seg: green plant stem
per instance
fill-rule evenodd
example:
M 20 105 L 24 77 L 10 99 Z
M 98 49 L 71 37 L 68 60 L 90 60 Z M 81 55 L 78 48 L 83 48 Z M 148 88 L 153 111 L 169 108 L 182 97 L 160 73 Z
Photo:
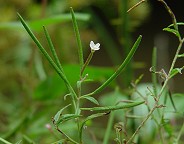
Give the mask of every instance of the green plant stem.
M 140 1 L 136 4 L 127 10 L 127 14 L 129 12 L 140 5 L 144 2 L 146 2 L 146 0 L 142 0 Z
M 71 142 L 74 144 L 80 144 L 74 140 L 67 135 L 63 132 L 57 127 L 55 128 L 62 134 Z
M 170 68 L 168 75 L 158 95 L 157 101 L 155 101 L 155 105 L 154 106 L 150 111 L 146 117 L 139 126 L 134 133 L 129 139 L 127 142 L 127 144 L 131 142 L 132 142 L 132 141 L 136 135 L 137 135 L 139 131 L 143 126 L 146 122 L 151 116 L 155 110 L 156 109 L 157 109 L 159 102 L 161 96 L 164 90 L 167 85 L 170 78 L 171 77 L 169 77 L 174 67 L 180 51 L 184 41 L 184 37 L 180 42 L 175 55 Z
M 13 144 L 11 143 L 0 137 L 0 141 L 6 144 Z
M 184 131 L 184 121 L 183 124 L 180 130 L 174 143 L 172 144 L 178 144 L 179 140 L 181 136 Z
M 95 51 L 91 51 L 91 52 L 88 57 L 86 61 L 81 70 L 80 78 L 81 77 L 82 79 L 82 76 L 86 67 L 87 67 L 92 58 Z
M 115 114 L 116 113 L 112 111 L 110 114 L 109 119 L 107 125 L 106 132 L 105 130 L 105 135 L 103 140 L 103 144 L 108 144 L 109 142 L 108 141 L 110 137 L 111 133 L 111 131 L 113 124 Z
M 127 144 L 131 142 L 132 142 L 132 141 L 136 135 L 146 122 L 158 106 L 160 98 L 166 86 L 167 85 L 170 78 L 171 73 L 174 67 L 179 54 L 184 41 L 184 37 L 182 40 L 181 37 L 179 37 L 179 45 L 177 49 L 171 65 L 169 72 L 159 93 L 157 99 L 157 101 L 155 101 L 155 105 L 150 111 L 146 117 L 139 126 L 134 133 L 127 142 Z M 157 0 L 160 1 L 162 3 L 170 15 L 172 19 L 175 30 L 179 31 L 178 30 L 178 28 L 176 19 L 174 14 L 170 8 L 169 7 L 164 0 Z
M 184 42 L 184 38 L 179 41 L 180 42 L 175 55 L 172 63 L 169 71 L 168 77 L 170 78 L 171 73 L 174 67 L 179 54 L 182 46 Z
M 100 92 L 109 85 L 111 81 L 115 79 L 122 71 L 127 65 L 130 61 L 138 47 L 141 41 L 142 37 L 141 35 L 140 35 L 134 44 L 132 48 L 126 58 L 123 62 L 111 77 L 99 87 L 93 92 L 85 95 L 86 96 L 90 96 L 96 94 Z
M 173 24 L 176 31 L 177 30 L 178 32 L 178 27 L 176 19 L 174 14 L 170 8 L 164 0 L 157 0 L 162 3 L 170 15 L 172 19 Z
M 85 119 L 83 121 L 80 126 L 79 137 L 80 144 L 83 144 L 82 139 L 83 129 L 85 124 L 88 120 L 92 120 L 92 119 L 106 115 L 108 113 L 95 113 L 97 114 L 93 114 L 89 116 Z
M 132 141 L 139 131 L 143 126 L 152 114 L 156 108 L 157 107 L 153 107 L 153 110 L 152 108 L 146 117 L 141 123 L 134 133 L 129 139 L 126 144 L 128 144 L 132 142 Z
M 157 51 L 156 47 L 153 48 L 152 57 L 152 65 L 153 71 L 156 71 L 157 59 Z M 157 77 L 155 72 L 153 72 L 152 75 L 153 89 L 154 94 L 156 97 L 158 92 L 157 91 Z
M 112 106 L 97 107 L 82 108 L 81 109 L 81 110 L 92 111 L 110 111 L 122 109 L 134 107 L 142 104 L 146 102 L 144 101 L 137 101 L 133 102 L 125 104 L 118 105 Z

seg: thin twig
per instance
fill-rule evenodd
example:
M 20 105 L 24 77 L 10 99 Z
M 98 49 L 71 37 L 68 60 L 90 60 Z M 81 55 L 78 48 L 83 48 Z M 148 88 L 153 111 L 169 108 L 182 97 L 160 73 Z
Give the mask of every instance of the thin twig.
M 179 42 L 180 42 L 178 46 L 177 50 L 172 62 L 168 75 L 165 80 L 163 85 L 158 95 L 158 101 L 155 101 L 155 105 L 154 106 L 150 111 L 146 117 L 141 123 L 133 134 L 129 139 L 126 144 L 130 143 L 138 133 L 140 130 L 151 116 L 155 110 L 155 109 L 160 108 L 162 108 L 162 105 L 159 106 L 158 103 L 159 105 L 159 101 L 164 90 L 167 85 L 169 80 L 170 80 L 170 76 L 172 71 L 173 70 L 177 59 L 182 46 L 184 42 L 184 37 L 182 40 L 179 36 Z M 161 2 L 162 2 L 164 6 L 170 15 L 172 19 L 175 30 L 177 30 L 178 32 L 177 22 L 174 14 L 168 6 L 164 0 L 157 0 Z
M 129 9 L 128 8 L 127 13 L 131 11 L 132 10 L 137 7 L 144 2 L 146 2 L 146 0 L 142 0 L 136 4 Z
M 157 0 L 162 3 L 170 15 L 172 19 L 173 24 L 176 31 L 177 30 L 178 32 L 178 28 L 176 18 L 174 14 L 170 8 L 164 0 Z

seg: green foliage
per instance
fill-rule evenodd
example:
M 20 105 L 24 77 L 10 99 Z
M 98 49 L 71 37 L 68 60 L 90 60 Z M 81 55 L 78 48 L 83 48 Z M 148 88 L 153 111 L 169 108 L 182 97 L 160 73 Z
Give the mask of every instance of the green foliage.
M 114 106 L 99 107 L 85 108 L 81 108 L 81 110 L 96 111 L 110 111 L 122 109 L 134 107 L 136 106 L 144 103 L 144 101 L 140 101 L 138 102 L 131 102 L 130 104 L 126 104 L 122 105 L 123 104 Z
M 76 38 L 79 46 L 79 52 L 80 68 L 80 72 L 81 76 L 80 77 L 81 80 L 77 82 L 77 86 L 79 94 L 77 96 L 71 84 L 68 80 L 60 63 L 49 35 L 47 31 L 44 26 L 44 31 L 51 50 L 54 60 L 51 58 L 45 49 L 38 40 L 33 33 L 22 17 L 18 14 L 19 17 L 21 22 L 28 33 L 40 50 L 59 75 L 64 82 L 70 93 L 72 97 L 72 101 L 75 112 L 75 114 L 62 114 L 63 110 L 68 107 L 67 106 L 58 111 L 54 118 L 53 123 L 54 123 L 56 127 L 62 122 L 77 118 L 79 122 L 80 112 L 80 110 L 102 111 L 108 111 L 122 109 L 126 108 L 130 108 L 144 103 L 144 101 L 138 102 L 134 102 L 130 104 L 123 105 L 117 106 L 100 107 L 86 108 L 80 108 L 79 106 L 79 102 L 81 95 L 81 84 L 83 81 L 81 77 L 84 70 L 88 64 L 91 59 L 87 59 L 87 63 L 83 63 L 83 59 L 82 48 L 78 28 L 74 14 L 73 10 L 71 8 L 72 20 L 73 18 L 74 29 L 76 34 Z M 97 104 L 98 104 L 97 100 L 93 99 L 95 98 L 90 97 L 90 95 L 93 95 L 101 91 L 111 83 L 111 81 L 115 79 L 121 72 L 129 62 L 133 56 L 141 41 L 142 36 L 139 36 L 139 37 L 133 46 L 131 50 L 126 58 L 114 74 L 105 82 L 98 88 L 92 93 L 86 95 L 81 97 L 87 99 Z M 98 116 L 100 114 L 95 114 L 97 115 L 92 115 L 88 117 L 86 121 L 93 118 Z M 73 142 L 76 141 L 72 139 L 68 136 L 62 132 L 68 139 L 69 141 Z M 79 128 L 79 133 L 82 133 L 82 129 Z M 80 140 L 82 144 L 82 141 L 81 137 L 80 135 Z
M 67 7 L 66 13 L 58 15 L 54 14 L 50 17 L 46 16 L 35 21 L 25 21 L 22 16 L 18 12 L 18 17 L 27 32 L 42 54 L 45 59 L 43 59 L 31 45 L 30 40 L 21 38 L 23 43 L 22 48 L 16 56 L 22 57 L 17 62 L 19 72 L 14 77 L 18 80 L 12 84 L 13 91 L 9 88 L 1 92 L 0 103 L 0 120 L 3 124 L 0 138 L 0 142 L 7 144 L 15 143 L 19 144 L 24 143 L 50 143 L 54 144 L 65 143 L 84 144 L 101 143 L 105 144 L 114 142 L 120 144 L 124 143 L 128 144 L 133 143 L 172 143 L 179 144 L 182 140 L 184 129 L 183 116 L 184 102 L 184 94 L 172 92 L 169 83 L 170 79 L 182 74 L 183 65 L 176 64 L 177 60 L 184 57 L 181 51 L 184 41 L 181 33 L 179 27 L 184 25 L 184 22 L 177 22 L 174 14 L 170 8 L 164 0 L 159 0 L 170 15 L 172 20 L 172 24 L 162 30 L 174 34 L 178 39 L 179 43 L 168 73 L 164 69 L 158 70 L 157 53 L 157 48 L 153 48 L 150 72 L 152 72 L 152 83 L 147 83 L 141 82 L 144 78 L 142 73 L 138 78 L 134 79 L 133 74 L 134 70 L 131 64 L 135 65 L 132 60 L 136 51 L 140 45 L 142 38 L 140 34 L 134 44 L 131 44 L 131 35 L 132 27 L 142 22 L 146 14 L 142 14 L 142 18 L 140 18 L 143 9 L 147 8 L 148 4 L 145 0 L 140 1 L 136 0 L 132 3 L 127 0 L 124 0 L 116 3 L 119 10 L 113 17 L 113 13 L 108 13 L 112 20 L 107 28 L 106 23 L 100 18 L 94 8 L 89 6 L 88 14 L 84 13 L 75 13 L 72 7 L 62 5 L 62 10 Z M 105 67 L 99 66 L 91 66 L 91 60 L 99 53 L 92 48 L 86 60 L 85 59 L 87 52 L 85 42 L 88 38 L 97 40 L 96 35 L 99 35 L 100 41 L 103 42 L 100 48 L 100 52 L 106 51 L 111 61 L 107 61 L 108 64 L 114 64 L 114 66 Z M 20 30 L 22 28 L 19 22 L 6 22 L 0 24 L 0 30 L 15 29 Z M 78 56 L 79 62 L 73 61 L 73 55 L 69 53 L 70 62 L 64 60 L 63 56 L 70 47 L 72 52 L 78 51 Z M 75 35 L 77 46 L 72 38 L 70 31 L 66 30 L 64 26 L 71 28 L 72 22 Z M 94 5 L 98 3 L 102 6 L 106 2 L 100 1 L 88 3 Z M 46 28 L 44 25 L 53 25 L 61 27 L 62 31 L 57 28 L 51 27 Z M 124 53 L 123 58 L 119 50 L 118 46 L 123 47 Z M 45 5 L 43 4 L 42 14 L 47 14 Z M 42 27 L 45 38 L 39 38 Z M 131 22 L 133 16 L 137 17 L 136 23 Z M 9 66 L 11 59 L 6 59 L 7 63 L 2 63 Z M 10 72 L 16 69 L 16 63 L 15 68 L 10 66 L 9 71 Z M 109 9 L 114 11 L 113 7 L 106 7 L 105 12 Z M 62 45 L 62 49 L 58 48 L 58 44 L 55 39 Z M 100 54 L 100 60 L 96 60 L 97 62 L 105 59 Z M 110 31 L 114 29 L 118 29 L 111 35 Z M 95 29 L 96 33 L 92 32 L 91 28 Z M 63 34 L 64 40 L 59 40 Z M 45 60 L 49 61 L 50 68 Z M 34 60 L 37 68 L 34 68 Z M 62 1 L 63 5 L 67 1 Z M 118 14 L 120 16 L 114 20 Z M 83 2 L 77 2 L 78 5 Z M 116 34 L 118 38 L 113 37 Z M 68 13 L 70 7 L 70 15 Z M 111 25 L 115 23 L 115 27 Z M 80 23 L 82 21 L 87 23 Z M 65 37 L 69 38 L 68 41 Z M 159 79 L 161 78 L 161 84 Z M 66 45 L 61 44 L 66 43 Z

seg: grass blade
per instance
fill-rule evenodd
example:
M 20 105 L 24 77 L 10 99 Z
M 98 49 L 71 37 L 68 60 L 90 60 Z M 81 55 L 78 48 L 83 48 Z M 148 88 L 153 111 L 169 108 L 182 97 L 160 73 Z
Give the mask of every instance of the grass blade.
M 71 6 L 70 10 L 72 17 L 72 19 L 74 30 L 75 33 L 78 46 L 78 52 L 79 58 L 80 68 L 82 71 L 83 63 L 84 65 L 83 54 L 82 45 L 80 37 L 80 35 L 77 23 L 74 12 Z

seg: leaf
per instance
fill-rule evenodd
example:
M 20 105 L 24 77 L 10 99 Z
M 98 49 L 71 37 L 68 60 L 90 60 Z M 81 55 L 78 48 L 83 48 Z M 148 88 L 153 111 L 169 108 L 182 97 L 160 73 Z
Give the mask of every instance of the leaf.
M 173 97 L 169 88 L 168 92 L 169 98 L 173 107 L 176 113 L 176 111 L 177 111 L 175 103 L 173 99 Z
M 65 22 L 71 21 L 71 16 L 68 12 L 68 14 L 64 14 L 56 15 L 50 17 L 37 20 L 33 21 L 28 21 L 28 25 L 29 24 L 31 29 L 35 30 L 40 31 L 42 30 L 42 26 L 44 25 L 48 25 L 60 23 Z M 14 21 L 16 22 L 8 22 L 0 23 L 0 29 L 11 29 L 16 30 L 14 29 L 18 30 L 23 28 L 22 27 L 21 24 L 22 23 Z M 84 21 L 88 21 L 90 19 L 90 15 L 89 14 L 79 13 L 75 13 L 75 16 L 77 20 Z
M 49 45 L 49 47 L 53 56 L 54 59 L 57 65 L 60 69 L 62 72 L 63 74 L 64 72 L 60 62 L 56 52 L 53 44 L 49 34 L 46 28 L 43 26 L 45 36 L 46 36 L 47 41 Z
M 55 123 L 57 126 L 62 123 L 72 119 L 74 119 L 81 116 L 82 115 L 72 114 L 63 114 L 65 115 L 61 115 L 60 119 L 56 122 L 58 123 Z
M 0 141 L 6 144 L 13 144 L 4 139 L 0 137 Z
M 152 67 L 153 69 L 151 70 L 156 71 L 157 63 L 157 49 L 158 48 L 154 47 L 152 53 Z M 154 72 L 152 72 L 152 76 L 153 90 L 155 96 L 157 96 L 158 91 L 157 89 L 158 85 L 157 87 L 158 84 L 157 79 L 157 74 Z
M 140 82 L 142 79 L 144 75 L 145 74 L 141 74 L 135 81 L 136 82 L 134 82 L 136 86 L 139 82 L 140 84 Z
M 178 37 L 180 37 L 180 34 L 177 30 L 173 29 L 166 27 L 168 28 L 164 28 L 163 30 L 174 34 Z
M 184 57 L 184 53 L 177 56 L 180 58 L 181 57 Z
M 71 85 L 68 80 L 66 76 L 53 60 L 49 55 L 42 45 L 33 33 L 30 28 L 26 23 L 19 13 L 17 13 L 18 16 L 21 22 L 25 29 L 32 39 L 37 46 L 45 57 L 55 70 L 61 78 L 65 83 L 65 84 L 70 92 L 73 100 L 74 105 L 75 105 L 74 100 L 75 99 L 77 99 L 77 96 Z
M 81 144 L 82 142 L 82 136 L 83 128 L 86 122 L 89 120 L 99 117 L 106 115 L 106 113 L 96 113 L 98 114 L 93 114 L 87 117 L 81 124 L 79 133 L 80 139 Z
M 94 111 L 109 111 L 122 109 L 134 107 L 140 105 L 144 103 L 146 101 L 140 101 L 138 102 L 132 102 L 128 104 L 122 104 L 114 106 L 110 106 L 100 107 L 84 108 L 80 108 L 81 110 Z
M 182 22 L 177 22 L 177 25 L 184 25 L 184 23 Z M 167 27 L 173 27 L 175 25 L 173 24 L 172 24 Z
M 80 97 L 80 99 L 86 99 L 97 105 L 99 105 L 98 101 L 93 97 L 89 96 L 83 96 L 85 97 Z
M 71 6 L 70 11 L 72 16 L 72 20 L 75 34 L 78 46 L 78 52 L 80 67 L 80 71 L 82 69 L 84 62 L 83 57 L 83 53 L 82 44 L 79 31 L 77 23 L 74 12 Z
M 174 77 L 175 75 L 179 73 L 182 74 L 182 72 L 180 71 L 182 71 L 184 67 L 180 68 L 175 68 L 171 71 L 170 78 Z
M 54 117 L 54 121 L 57 123 L 63 111 L 64 110 L 72 104 L 70 104 L 66 106 L 65 107 L 58 111 Z
M 122 71 L 127 65 L 129 63 L 138 47 L 141 41 L 142 37 L 141 34 L 137 39 L 133 46 L 132 47 L 132 48 L 129 53 L 125 59 L 115 72 L 111 75 L 112 76 L 108 78 L 110 79 L 108 79 L 99 87 L 94 91 L 91 93 L 87 94 L 89 97 L 89 95 L 93 95 L 98 93 L 100 92 L 110 84 Z
M 174 93 L 173 96 L 176 97 L 184 97 L 184 93 Z

